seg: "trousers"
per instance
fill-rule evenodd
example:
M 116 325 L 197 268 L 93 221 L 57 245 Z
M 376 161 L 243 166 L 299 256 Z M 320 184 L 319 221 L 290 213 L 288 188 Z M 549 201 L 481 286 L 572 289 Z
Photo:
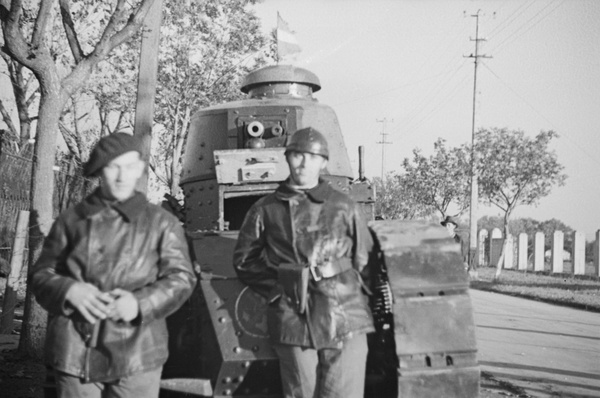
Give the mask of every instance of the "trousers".
M 362 398 L 364 394 L 364 389 L 366 366 L 366 359 L 368 351 L 366 334 L 360 334 L 345 341 L 341 349 L 315 349 L 289 345 L 275 344 L 274 349 L 279 359 L 284 398 Z
M 55 372 L 55 380 L 58 398 L 157 398 L 159 394 L 162 366 L 158 369 L 143 373 L 133 375 L 117 380 L 109 382 L 84 383 L 79 377 L 60 372 Z

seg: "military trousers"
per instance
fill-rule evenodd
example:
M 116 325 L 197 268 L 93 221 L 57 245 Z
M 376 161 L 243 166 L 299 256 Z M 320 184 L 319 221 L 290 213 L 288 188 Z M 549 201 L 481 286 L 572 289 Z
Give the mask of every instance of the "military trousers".
M 160 368 L 143 373 L 133 375 L 111 382 L 98 382 L 84 383 L 79 377 L 60 372 L 55 372 L 55 381 L 58 398 L 158 398 L 160 387 L 160 380 L 162 372 L 162 366 Z
M 275 344 L 274 348 L 279 360 L 284 398 L 362 398 L 364 394 L 364 389 L 366 366 L 366 359 L 368 350 L 366 334 L 359 334 L 345 341 L 341 349 L 318 349 L 279 344 Z

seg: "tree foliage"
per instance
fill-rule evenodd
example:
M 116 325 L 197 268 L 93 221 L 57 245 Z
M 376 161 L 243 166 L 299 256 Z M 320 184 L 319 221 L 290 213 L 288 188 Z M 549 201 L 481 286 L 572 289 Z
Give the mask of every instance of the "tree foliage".
M 558 161 L 557 155 L 549 146 L 553 138 L 558 137 L 557 133 L 550 131 L 541 131 L 536 137 L 528 137 L 522 130 L 509 130 L 505 128 L 480 129 L 476 135 L 475 149 L 480 163 L 478 169 L 479 195 L 482 200 L 501 209 L 504 213 L 504 237 L 510 233 L 509 223 L 510 217 L 515 208 L 520 205 L 536 205 L 540 199 L 548 195 L 553 187 L 563 185 L 567 177 L 562 172 L 564 168 Z M 496 278 L 500 275 L 503 259 L 502 254 L 497 266 Z
M 266 62 L 268 49 L 267 38 L 260 32 L 260 22 L 251 8 L 257 0 L 216 0 L 212 1 L 165 2 L 161 30 L 157 88 L 152 151 L 150 166 L 160 183 L 174 197 L 179 190 L 180 161 L 191 118 L 198 109 L 211 105 L 241 98 L 239 83 L 243 76 Z M 138 41 L 133 40 L 115 51 L 108 62 L 103 63 L 85 91 L 96 99 L 102 125 L 101 135 L 120 129 L 130 128 L 133 115 L 137 77 Z
M 482 200 L 497 207 L 509 215 L 518 205 L 536 205 L 540 199 L 548 195 L 554 186 L 563 186 L 567 177 L 562 172 L 564 168 L 558 161 L 557 155 L 549 146 L 553 138 L 557 138 L 558 134 L 552 131 L 540 132 L 537 136 L 532 138 L 525 135 L 523 131 L 493 128 L 479 130 L 476 135 L 475 149 L 481 162 L 478 169 L 479 177 L 479 193 Z
M 375 207 L 375 213 L 377 218 L 389 220 L 407 220 L 429 216 L 428 208 L 422 204 L 414 200 L 414 197 L 405 182 L 403 176 L 393 173 L 388 173 L 383 181 L 379 178 L 374 178 L 373 183 L 375 187 L 376 196 Z
M 439 138 L 434 144 L 434 154 L 426 158 L 419 149 L 414 149 L 412 160 L 405 158 L 402 164 L 404 170 L 402 181 L 405 190 L 410 193 L 413 202 L 425 207 L 431 212 L 438 212 L 443 219 L 452 208 L 452 215 L 458 216 L 467 209 L 469 204 L 470 180 L 470 154 L 465 146 L 447 148 L 445 139 Z
M 157 95 L 158 104 L 155 121 L 161 128 L 154 142 L 152 167 L 158 177 L 175 197 L 179 192 L 180 162 L 192 115 L 200 109 L 207 106 L 239 99 L 242 95 L 239 89 L 242 77 L 266 62 L 265 55 L 268 49 L 267 38 L 260 32 L 260 21 L 250 8 L 257 0 L 221 0 L 210 2 L 192 2 L 188 5 L 171 3 L 166 8 L 159 57 L 159 77 Z

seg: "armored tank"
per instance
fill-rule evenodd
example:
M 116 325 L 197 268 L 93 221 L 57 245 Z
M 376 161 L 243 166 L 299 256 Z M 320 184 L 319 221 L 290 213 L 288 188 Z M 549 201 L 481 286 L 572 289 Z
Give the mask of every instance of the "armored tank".
M 163 371 L 161 396 L 260 397 L 280 397 L 282 393 L 277 358 L 270 345 L 266 322 L 266 301 L 238 280 L 232 265 L 232 256 L 239 229 L 248 210 L 256 200 L 272 192 L 289 174 L 284 154 L 286 144 L 296 131 L 305 127 L 313 127 L 325 134 L 330 148 L 330 161 L 322 176 L 337 188 L 349 194 L 364 210 L 376 243 L 369 266 L 373 269 L 371 306 L 377 330 L 369 336 L 365 397 L 477 397 L 479 392 L 479 371 L 471 303 L 468 293 L 468 277 L 462 265 L 458 246 L 439 225 L 420 221 L 374 221 L 375 191 L 360 169 L 358 178 L 353 178 L 348 154 L 336 114 L 331 107 L 321 104 L 312 95 L 322 88 L 318 76 L 305 69 L 288 65 L 276 65 L 253 71 L 244 78 L 241 90 L 248 98 L 203 109 L 193 116 L 184 155 L 181 183 L 185 198 L 184 221 L 192 255 L 200 274 L 200 280 L 192 297 L 181 309 L 169 318 L 170 357 Z

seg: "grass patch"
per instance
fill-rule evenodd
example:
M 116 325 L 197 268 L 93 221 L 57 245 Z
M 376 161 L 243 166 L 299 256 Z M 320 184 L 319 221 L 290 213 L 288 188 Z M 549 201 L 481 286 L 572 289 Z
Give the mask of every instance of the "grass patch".
M 470 288 L 511 295 L 558 305 L 562 305 L 596 312 L 600 312 L 600 278 L 591 276 L 578 276 L 563 274 L 538 273 L 510 270 L 503 270 L 498 280 L 493 280 L 496 269 L 491 267 L 478 268 L 478 280 L 471 280 Z

